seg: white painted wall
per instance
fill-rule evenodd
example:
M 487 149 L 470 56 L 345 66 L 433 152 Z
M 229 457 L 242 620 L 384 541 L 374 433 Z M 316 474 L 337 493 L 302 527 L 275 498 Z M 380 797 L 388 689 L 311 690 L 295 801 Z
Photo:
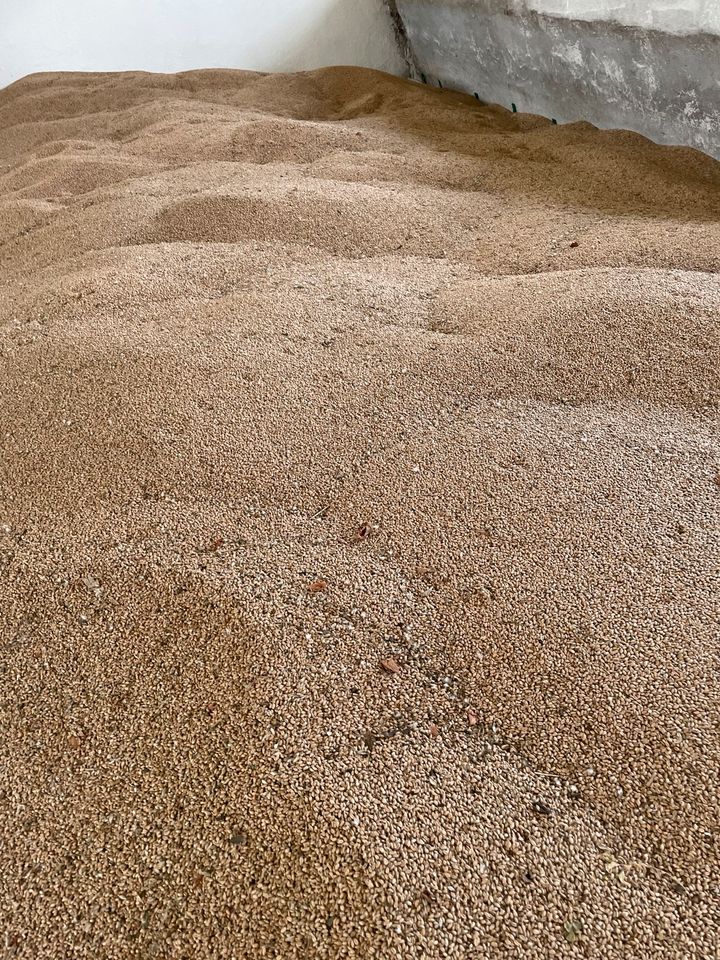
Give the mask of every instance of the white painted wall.
M 517 11 L 530 10 L 549 15 L 591 21 L 596 20 L 615 21 L 625 25 L 657 30 L 678 35 L 706 32 L 712 34 L 720 34 L 720 0 L 512 0 L 511 6 Z
M 98 71 L 140 69 L 164 72 L 206 67 L 228 67 L 269 71 L 301 70 L 330 65 L 362 65 L 402 74 L 405 67 L 397 47 L 390 19 L 381 0 L 155 0 L 0 0 L 0 88 L 33 71 Z

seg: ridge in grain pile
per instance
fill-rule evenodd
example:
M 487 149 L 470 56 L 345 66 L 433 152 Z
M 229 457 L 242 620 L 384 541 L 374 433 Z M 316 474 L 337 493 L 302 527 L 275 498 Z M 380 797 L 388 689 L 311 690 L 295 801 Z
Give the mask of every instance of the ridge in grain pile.
M 33 75 L 0 92 L 0 561 L 1 644 L 0 918 L 5 956 L 24 958 L 640 958 L 715 957 L 718 946 L 719 441 L 720 167 L 706 156 L 579 123 L 562 127 L 365 70 L 333 69 L 287 76 L 231 72 Z

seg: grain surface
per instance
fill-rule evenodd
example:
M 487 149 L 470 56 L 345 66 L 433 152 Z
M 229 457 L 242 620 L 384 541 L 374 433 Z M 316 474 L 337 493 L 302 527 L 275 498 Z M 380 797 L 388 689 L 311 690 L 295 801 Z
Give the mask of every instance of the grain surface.
M 0 92 L 0 948 L 3 957 L 57 960 L 331 958 L 427 960 L 717 958 L 719 921 L 720 371 L 720 165 L 690 150 L 660 148 L 636 135 L 520 115 L 362 69 L 333 69 L 287 76 L 231 72 L 34 75 Z

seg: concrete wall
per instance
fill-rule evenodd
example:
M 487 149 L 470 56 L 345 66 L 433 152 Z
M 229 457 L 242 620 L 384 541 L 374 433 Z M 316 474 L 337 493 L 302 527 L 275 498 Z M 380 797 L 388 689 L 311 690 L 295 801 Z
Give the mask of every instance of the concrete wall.
M 720 158 L 720 0 L 490 0 L 396 0 L 396 9 L 403 23 L 418 71 L 424 73 L 429 81 L 478 94 L 481 99 L 556 118 L 560 123 L 584 118 L 599 126 L 633 129 L 661 143 L 689 144 Z
M 688 34 L 706 32 L 720 34 L 720 6 L 716 0 L 532 0 L 528 3 L 513 1 L 506 5 L 519 12 L 524 6 L 546 15 L 588 21 L 612 21 L 627 26 L 635 26 L 675 34 Z
M 297 70 L 337 64 L 362 65 L 399 73 L 405 70 L 387 9 L 381 0 L 217 0 L 0 0 L 0 87 L 31 72 L 69 70 L 117 70 L 140 69 L 171 72 L 183 69 L 216 66 L 263 70 Z

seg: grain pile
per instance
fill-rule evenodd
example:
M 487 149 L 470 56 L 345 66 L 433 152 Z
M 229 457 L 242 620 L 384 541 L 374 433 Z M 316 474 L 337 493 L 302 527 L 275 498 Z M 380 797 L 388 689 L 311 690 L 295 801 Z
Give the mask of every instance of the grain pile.
M 212 71 L 176 75 L 41 75 L 0 91 L 0 756 L 0 925 L 7 958 L 100 958 L 712 958 L 718 949 L 719 586 L 720 166 L 698 154 L 579 124 L 561 127 L 368 71 L 335 69 L 291 76 Z

